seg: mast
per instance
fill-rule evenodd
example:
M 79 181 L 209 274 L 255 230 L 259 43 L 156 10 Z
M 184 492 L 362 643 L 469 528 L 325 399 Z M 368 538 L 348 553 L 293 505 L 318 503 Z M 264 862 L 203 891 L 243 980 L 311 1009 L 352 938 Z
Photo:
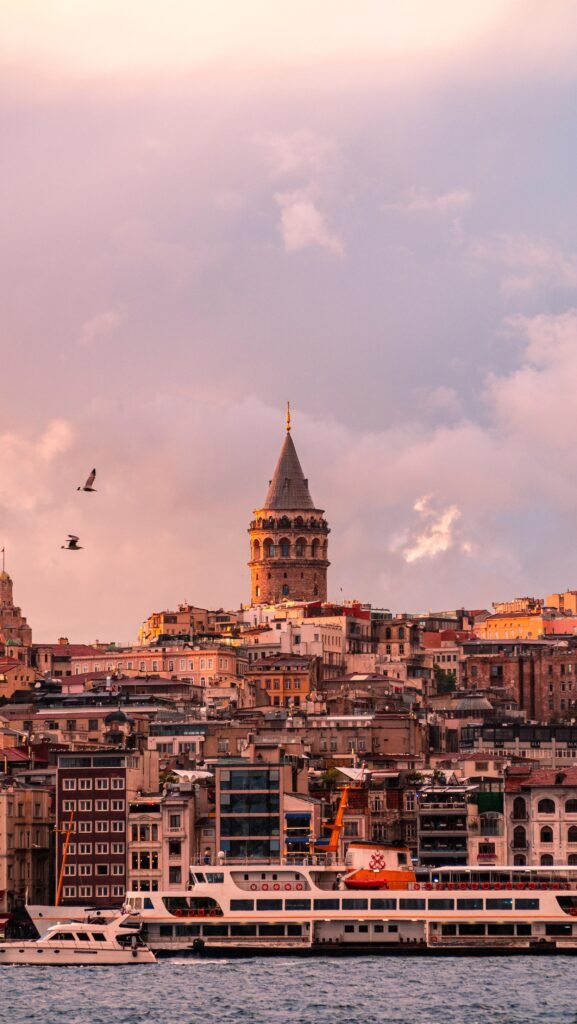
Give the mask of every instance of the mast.
M 71 810 L 68 825 L 64 828 L 54 830 L 65 835 L 65 839 L 60 870 L 56 897 L 55 902 L 55 906 L 59 906 L 62 892 L 67 854 L 71 836 L 73 831 L 73 824 L 74 812 Z

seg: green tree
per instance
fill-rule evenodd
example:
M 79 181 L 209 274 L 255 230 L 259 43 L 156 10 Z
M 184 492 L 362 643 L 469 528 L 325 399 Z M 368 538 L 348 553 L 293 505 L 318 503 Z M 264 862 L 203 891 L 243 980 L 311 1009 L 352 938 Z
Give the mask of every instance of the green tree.
M 439 695 L 450 693 L 456 689 L 456 677 L 454 671 L 442 669 L 438 664 L 434 664 L 434 673 L 436 692 Z

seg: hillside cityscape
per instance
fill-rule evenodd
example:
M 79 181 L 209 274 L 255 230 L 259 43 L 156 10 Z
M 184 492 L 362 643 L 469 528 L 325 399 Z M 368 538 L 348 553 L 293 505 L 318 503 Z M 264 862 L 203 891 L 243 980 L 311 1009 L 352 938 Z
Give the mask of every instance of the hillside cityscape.
M 403 609 L 373 607 L 366 595 L 330 595 L 330 514 L 316 504 L 296 450 L 288 410 L 284 438 L 266 496 L 248 521 L 247 603 L 232 611 L 181 604 L 149 614 L 132 645 L 76 643 L 62 622 L 62 636 L 38 638 L 16 601 L 18 583 L 7 570 L 9 551 L 0 574 L 0 925 L 13 935 L 26 925 L 25 903 L 53 905 L 57 894 L 61 906 L 121 907 L 127 893 L 179 892 L 188 882 L 190 864 L 278 864 L 313 853 L 328 836 L 341 863 L 351 843 L 380 843 L 407 849 L 415 866 L 577 866 L 577 589 L 530 597 L 498 595 L 491 608 Z M 258 792 L 231 795 L 231 772 L 263 772 L 277 797 L 266 802 Z

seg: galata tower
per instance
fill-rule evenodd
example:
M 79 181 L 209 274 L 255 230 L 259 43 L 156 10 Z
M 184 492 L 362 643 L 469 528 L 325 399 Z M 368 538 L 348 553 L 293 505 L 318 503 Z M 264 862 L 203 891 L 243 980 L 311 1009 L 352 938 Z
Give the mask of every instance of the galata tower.
M 290 406 L 287 406 L 285 437 L 264 504 L 256 509 L 249 529 L 251 552 L 251 604 L 279 603 L 283 601 L 327 601 L 327 570 L 330 563 L 327 558 L 329 528 L 322 509 L 315 506 L 291 436 Z

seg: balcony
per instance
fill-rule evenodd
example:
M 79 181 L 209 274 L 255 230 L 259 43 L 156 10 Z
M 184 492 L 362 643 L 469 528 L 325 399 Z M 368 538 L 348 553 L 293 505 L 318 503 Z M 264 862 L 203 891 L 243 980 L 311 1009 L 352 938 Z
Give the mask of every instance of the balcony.
M 527 812 L 516 812 L 512 811 L 509 816 L 511 821 L 529 821 L 529 816 Z
M 519 851 L 526 850 L 530 847 L 526 840 L 517 840 L 519 839 L 513 841 L 512 848 L 513 851 Z

